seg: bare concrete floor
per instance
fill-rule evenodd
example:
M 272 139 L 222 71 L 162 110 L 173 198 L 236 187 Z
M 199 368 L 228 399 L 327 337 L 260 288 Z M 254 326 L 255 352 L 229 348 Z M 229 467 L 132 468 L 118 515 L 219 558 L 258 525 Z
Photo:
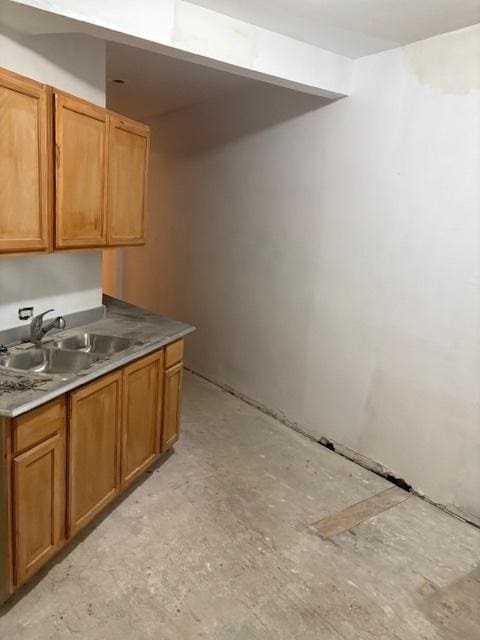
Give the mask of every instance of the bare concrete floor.
M 413 496 L 327 541 L 311 524 L 391 487 L 387 482 L 301 436 L 226 393 L 190 374 L 186 380 L 182 439 L 173 455 L 152 473 L 83 539 L 75 544 L 33 584 L 0 611 L 0 639 L 6 640 L 78 638 L 92 640 L 187 640 L 201 637 L 216 640 L 391 640 L 478 640 L 480 636 L 480 531 L 449 516 Z

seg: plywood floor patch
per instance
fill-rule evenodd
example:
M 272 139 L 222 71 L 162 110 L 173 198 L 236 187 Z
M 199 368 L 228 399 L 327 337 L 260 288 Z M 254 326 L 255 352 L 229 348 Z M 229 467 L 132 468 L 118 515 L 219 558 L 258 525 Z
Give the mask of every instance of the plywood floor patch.
M 393 487 L 388 489 L 332 515 L 315 522 L 312 526 L 318 530 L 323 538 L 330 539 L 357 526 L 363 522 L 399 504 L 409 498 L 410 494 L 397 487 Z

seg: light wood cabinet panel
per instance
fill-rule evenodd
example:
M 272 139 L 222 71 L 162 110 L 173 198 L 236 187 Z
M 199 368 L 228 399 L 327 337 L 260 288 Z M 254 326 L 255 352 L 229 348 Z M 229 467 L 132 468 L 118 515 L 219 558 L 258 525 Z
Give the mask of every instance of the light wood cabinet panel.
M 142 359 L 125 368 L 123 380 L 122 469 L 122 481 L 124 485 L 131 482 L 150 466 L 159 452 L 159 444 L 161 421 L 161 409 L 163 373 L 163 361 L 164 355 L 162 351 Z
M 108 123 L 106 110 L 70 96 L 55 93 L 55 122 L 56 168 L 55 176 L 56 192 L 56 233 L 55 244 L 57 248 L 104 246 L 106 241 L 106 222 L 105 218 L 106 202 L 107 151 L 108 143 L 107 137 Z
M 51 147 L 51 140 L 49 134 L 49 119 L 51 115 L 48 98 L 50 93 L 46 86 L 0 69 L 0 156 L 1 160 L 0 181 L 0 252 L 46 251 L 49 246 L 49 209 L 51 202 L 49 191 L 50 186 L 49 173 L 49 151 Z
M 37 571 L 64 545 L 65 538 L 66 471 L 65 448 L 65 417 L 57 421 L 57 434 L 47 440 L 13 459 L 13 490 L 14 556 L 14 580 L 17 587 Z
M 73 535 L 84 526 L 115 497 L 119 489 L 120 473 L 121 382 L 122 371 L 107 376 L 72 393 L 70 399 L 69 447 L 68 528 L 69 534 Z
M 107 222 L 107 240 L 109 246 L 122 245 L 136 245 L 144 243 L 144 221 L 149 140 L 149 127 L 117 116 L 111 115 L 109 119 L 109 150 L 108 173 Z
M 162 452 L 166 451 L 172 447 L 174 443 L 178 440 L 180 427 L 181 407 L 181 401 L 183 374 L 183 363 L 181 362 L 165 371 L 164 384 L 163 418 L 162 433 Z
M 184 340 L 182 339 L 167 346 L 165 350 L 165 368 L 169 368 L 174 365 L 182 361 L 183 361 L 184 345 Z

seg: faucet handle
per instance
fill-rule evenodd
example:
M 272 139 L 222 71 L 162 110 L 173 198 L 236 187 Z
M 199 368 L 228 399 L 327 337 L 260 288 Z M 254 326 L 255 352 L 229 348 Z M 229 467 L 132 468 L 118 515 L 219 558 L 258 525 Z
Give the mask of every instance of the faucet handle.
M 49 309 L 35 316 L 32 321 L 34 320 L 38 320 L 42 319 L 45 315 L 54 311 L 54 309 Z
M 32 318 L 31 323 L 32 332 L 39 326 L 41 327 L 43 321 L 43 317 L 47 314 L 53 311 L 54 311 L 54 309 L 50 309 L 36 315 Z
M 36 345 L 40 345 L 41 339 L 44 334 L 42 327 L 43 323 L 43 317 L 50 312 L 54 311 L 54 309 L 49 309 L 39 314 L 32 318 L 30 328 L 30 339 L 32 343 Z

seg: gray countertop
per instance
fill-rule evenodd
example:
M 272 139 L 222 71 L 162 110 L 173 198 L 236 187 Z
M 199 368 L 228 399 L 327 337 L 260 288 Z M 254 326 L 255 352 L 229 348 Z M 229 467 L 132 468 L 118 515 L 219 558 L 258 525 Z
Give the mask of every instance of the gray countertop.
M 194 331 L 194 327 L 150 312 L 146 310 L 106 296 L 104 302 L 106 311 L 103 318 L 95 322 L 67 329 L 55 334 L 55 339 L 84 331 L 97 334 L 122 337 L 132 340 L 132 345 L 125 350 L 102 358 L 87 369 L 66 379 L 60 375 L 33 373 L 0 367 L 0 416 L 13 417 L 20 415 L 120 367 L 124 366 L 131 361 L 156 350 L 185 336 Z M 12 353 L 29 348 L 26 343 L 10 349 Z M 44 341 L 46 347 L 53 339 L 47 335 Z

